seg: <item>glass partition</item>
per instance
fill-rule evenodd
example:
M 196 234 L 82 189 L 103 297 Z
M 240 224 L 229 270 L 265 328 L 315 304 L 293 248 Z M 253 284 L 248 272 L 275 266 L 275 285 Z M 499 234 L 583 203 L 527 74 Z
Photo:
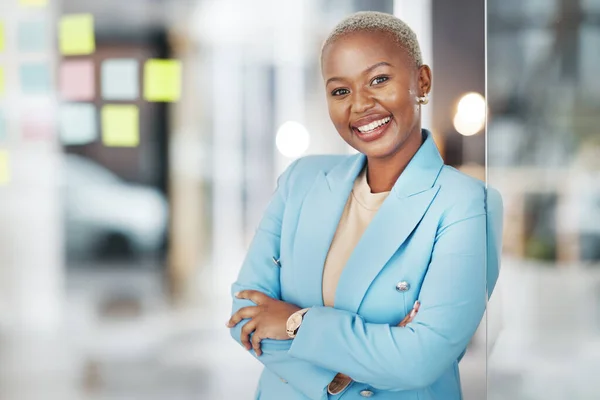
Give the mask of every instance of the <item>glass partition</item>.
M 488 185 L 501 191 L 504 203 L 504 245 L 499 282 L 488 307 L 488 343 L 488 399 L 532 400 L 537 399 L 595 399 L 600 391 L 600 243 L 600 89 L 597 76 L 599 58 L 600 26 L 597 16 L 600 9 L 600 2 L 564 0 L 542 1 L 488 0 L 487 54 L 488 58 L 487 95 L 489 108 L 488 125 Z

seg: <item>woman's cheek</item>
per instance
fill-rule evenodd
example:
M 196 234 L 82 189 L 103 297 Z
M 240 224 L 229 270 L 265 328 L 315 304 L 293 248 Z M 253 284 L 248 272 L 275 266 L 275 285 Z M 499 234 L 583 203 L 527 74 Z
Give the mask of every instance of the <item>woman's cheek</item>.
M 394 88 L 390 88 L 384 95 L 384 98 L 382 98 L 381 102 L 391 108 L 396 108 L 398 105 L 405 104 L 407 96 L 404 94 L 398 91 Z
M 343 113 L 335 111 L 330 108 L 330 119 L 331 119 L 334 126 L 338 132 L 341 136 L 347 135 L 346 131 L 348 130 L 347 127 L 349 122 L 345 119 Z

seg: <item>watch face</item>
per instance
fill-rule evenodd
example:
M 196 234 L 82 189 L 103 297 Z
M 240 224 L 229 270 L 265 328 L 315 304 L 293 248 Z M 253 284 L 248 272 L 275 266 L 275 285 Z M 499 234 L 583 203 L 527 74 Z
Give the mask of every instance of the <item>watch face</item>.
M 290 319 L 290 330 L 291 330 L 295 331 L 300 325 L 302 321 L 302 316 L 297 314 L 293 314 Z
M 288 319 L 286 329 L 288 333 L 292 333 L 296 331 L 299 327 L 302 321 L 302 315 L 295 313 Z

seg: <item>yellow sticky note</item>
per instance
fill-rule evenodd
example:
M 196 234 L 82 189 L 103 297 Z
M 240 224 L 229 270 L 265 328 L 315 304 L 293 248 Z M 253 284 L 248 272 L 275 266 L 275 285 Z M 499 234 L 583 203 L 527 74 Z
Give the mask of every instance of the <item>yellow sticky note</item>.
M 154 102 L 171 102 L 178 101 L 181 96 L 181 81 L 182 69 L 181 62 L 177 60 L 150 59 L 146 62 L 144 68 L 144 97 L 147 101 Z
M 92 14 L 75 14 L 71 15 L 66 15 L 61 18 L 59 26 L 59 34 L 60 50 L 61 54 L 69 56 L 72 55 L 87 55 L 92 54 L 95 50 L 94 20 Z
M 48 0 L 19 0 L 19 2 L 22 6 L 33 7 L 44 7 L 48 5 Z
M 114 147 L 134 147 L 139 145 L 139 111 L 137 106 L 133 105 L 107 105 L 103 107 L 101 116 L 102 124 L 102 137 L 104 145 Z
M 9 183 L 10 181 L 10 174 L 9 155 L 7 151 L 5 150 L 0 150 L 0 185 L 5 185 Z
M 0 24 L 0 53 L 4 51 L 5 49 L 5 28 L 3 23 L 1 21 Z
M 4 95 L 5 93 L 5 78 L 4 69 L 1 65 L 0 68 L 0 97 Z

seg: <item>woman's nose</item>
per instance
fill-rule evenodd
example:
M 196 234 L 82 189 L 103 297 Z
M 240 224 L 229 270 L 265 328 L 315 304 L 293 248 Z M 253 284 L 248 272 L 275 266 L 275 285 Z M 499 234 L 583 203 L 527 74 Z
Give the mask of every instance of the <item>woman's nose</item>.
M 352 102 L 352 111 L 356 114 L 360 114 L 364 113 L 374 106 L 376 101 L 371 97 L 369 93 L 364 92 L 360 92 L 355 92 Z

